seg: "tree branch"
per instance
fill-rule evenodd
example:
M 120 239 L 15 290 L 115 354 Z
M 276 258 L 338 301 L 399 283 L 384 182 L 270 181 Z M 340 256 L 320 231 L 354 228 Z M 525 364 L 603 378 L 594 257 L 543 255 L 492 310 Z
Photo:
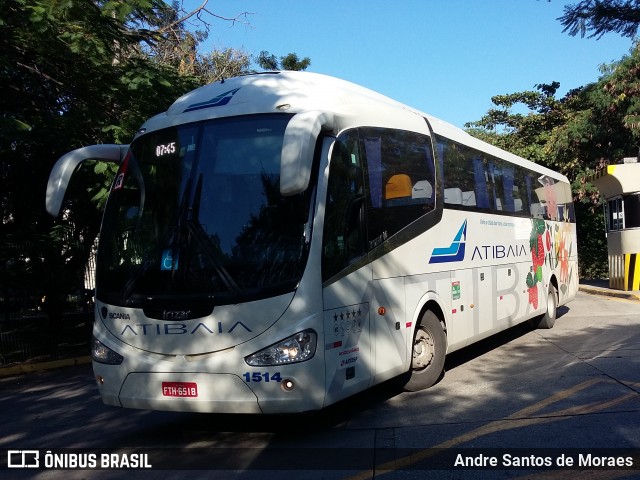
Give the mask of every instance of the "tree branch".
M 32 67 L 23 63 L 17 61 L 17 65 L 31 71 L 39 76 L 44 78 L 60 86 L 63 86 L 63 83 L 42 72 L 36 67 Z
M 247 20 L 247 16 L 253 14 L 250 12 L 244 12 L 239 14 L 234 17 L 225 17 L 212 12 L 206 8 L 209 0 L 204 0 L 202 4 L 194 10 L 188 13 L 184 16 L 173 22 L 157 30 L 156 33 L 164 33 L 168 30 L 194 16 L 208 27 L 209 27 L 208 23 L 203 20 L 201 16 L 202 12 L 205 12 L 215 18 L 225 21 L 230 21 L 234 26 L 237 22 L 247 26 L 251 23 Z M 244 17 L 244 21 L 240 19 Z

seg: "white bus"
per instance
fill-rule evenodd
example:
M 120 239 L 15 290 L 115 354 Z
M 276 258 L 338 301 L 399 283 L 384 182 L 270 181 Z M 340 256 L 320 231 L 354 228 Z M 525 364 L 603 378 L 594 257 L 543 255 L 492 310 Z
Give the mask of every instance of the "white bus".
M 52 171 L 47 192 L 47 209 L 54 216 L 59 213 L 67 183 L 77 165 L 86 158 L 120 162 L 102 222 L 97 258 L 95 323 L 92 344 L 93 368 L 102 399 L 107 404 L 130 408 L 229 413 L 278 413 L 317 410 L 393 377 L 402 377 L 408 390 L 426 389 L 441 378 L 446 354 L 524 321 L 552 328 L 558 306 L 574 298 L 578 285 L 575 220 L 570 187 L 564 176 L 477 140 L 461 130 L 362 87 L 330 77 L 303 72 L 269 72 L 224 80 L 190 92 L 141 127 L 130 145 L 95 145 L 63 155 Z

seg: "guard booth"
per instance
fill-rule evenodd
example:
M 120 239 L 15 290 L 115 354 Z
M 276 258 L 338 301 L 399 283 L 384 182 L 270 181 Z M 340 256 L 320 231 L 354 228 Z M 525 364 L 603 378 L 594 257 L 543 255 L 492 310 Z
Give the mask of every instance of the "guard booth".
M 615 165 L 608 165 L 602 172 L 591 180 L 606 200 L 605 209 L 605 218 L 607 237 L 609 276 L 609 284 L 610 288 L 628 291 L 635 290 L 640 290 L 640 165 L 635 157 L 623 159 L 624 163 Z

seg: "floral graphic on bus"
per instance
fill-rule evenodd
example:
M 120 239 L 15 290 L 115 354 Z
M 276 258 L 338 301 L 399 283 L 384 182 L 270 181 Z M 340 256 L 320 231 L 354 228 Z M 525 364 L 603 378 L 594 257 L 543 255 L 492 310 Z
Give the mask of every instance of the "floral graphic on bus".
M 561 293 L 565 293 L 573 272 L 569 265 L 569 259 L 571 255 L 573 247 L 571 240 L 571 231 L 569 225 L 564 225 L 561 227 L 557 225 L 555 227 L 556 232 L 555 239 L 555 250 L 556 258 L 555 267 L 559 267 L 559 278 Z
M 532 222 L 532 228 L 530 236 L 530 247 L 533 266 L 531 270 L 527 275 L 526 282 L 528 288 L 529 298 L 529 302 L 536 310 L 538 307 L 538 284 L 543 281 L 543 267 L 546 261 L 545 252 L 545 246 L 543 236 L 549 235 L 545 221 L 540 219 L 534 219 Z M 546 243 L 551 244 L 548 238 Z
M 570 269 L 569 259 L 572 253 L 573 245 L 571 238 L 571 224 L 556 224 L 540 219 L 533 219 L 529 242 L 532 261 L 532 267 L 527 275 L 526 280 L 529 296 L 529 303 L 537 310 L 539 302 L 539 285 L 543 284 L 543 266 L 556 271 L 561 295 L 566 294 L 570 280 L 573 274 L 573 268 Z

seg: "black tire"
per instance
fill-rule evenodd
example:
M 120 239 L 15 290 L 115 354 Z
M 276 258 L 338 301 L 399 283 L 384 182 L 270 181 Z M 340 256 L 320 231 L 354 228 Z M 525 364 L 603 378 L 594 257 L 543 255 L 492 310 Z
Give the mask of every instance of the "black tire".
M 532 325 L 536 328 L 543 329 L 552 329 L 555 323 L 557 314 L 558 298 L 557 290 L 554 285 L 550 283 L 546 300 L 547 309 L 544 315 L 538 317 L 532 321 Z
M 443 374 L 446 351 L 446 335 L 439 319 L 432 311 L 426 311 L 423 315 L 415 330 L 414 335 L 412 351 L 412 360 L 407 380 L 404 386 L 405 391 L 419 391 L 430 387 L 436 383 Z

